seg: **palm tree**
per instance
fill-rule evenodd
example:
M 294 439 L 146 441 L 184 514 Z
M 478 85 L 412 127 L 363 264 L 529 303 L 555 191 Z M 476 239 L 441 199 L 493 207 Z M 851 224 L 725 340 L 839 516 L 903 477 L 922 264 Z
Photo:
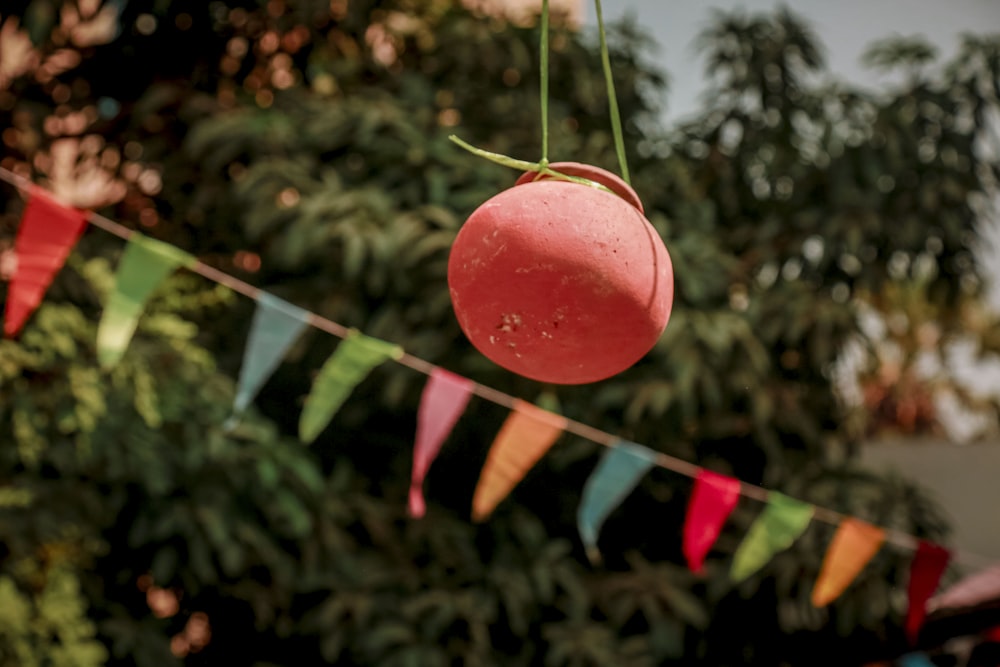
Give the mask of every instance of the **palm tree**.
M 716 10 L 710 26 L 699 35 L 695 45 L 706 57 L 706 70 L 714 81 L 709 94 L 725 105 L 751 104 L 758 110 L 783 109 L 787 100 L 794 99 L 805 83 L 808 75 L 818 72 L 824 65 L 824 57 L 819 40 L 803 19 L 785 7 L 772 15 L 748 15 L 739 9 L 731 12 Z

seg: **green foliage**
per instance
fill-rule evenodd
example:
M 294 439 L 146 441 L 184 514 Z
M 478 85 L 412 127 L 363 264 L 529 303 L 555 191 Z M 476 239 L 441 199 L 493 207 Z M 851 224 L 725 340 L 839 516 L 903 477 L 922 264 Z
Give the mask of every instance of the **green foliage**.
M 938 539 L 945 530 L 932 505 L 905 484 L 862 475 L 840 464 L 852 438 L 829 377 L 843 344 L 857 332 L 855 299 L 876 303 L 911 282 L 946 323 L 975 282 L 966 245 L 996 166 L 972 150 L 995 103 L 997 45 L 969 37 L 958 60 L 936 69 L 916 49 L 882 49 L 876 62 L 921 63 L 899 88 L 877 95 L 840 86 L 813 87 L 824 71 L 819 42 L 795 15 L 720 15 L 703 39 L 714 92 L 705 114 L 668 133 L 655 122 L 665 79 L 644 63 L 649 38 L 629 24 L 609 36 L 633 181 L 670 252 L 677 276 L 675 309 L 666 333 L 651 353 L 631 370 L 593 387 L 543 387 L 495 368 L 465 342 L 451 312 L 446 283 L 447 251 L 465 216 L 515 176 L 466 154 L 446 140 L 453 133 L 489 150 L 534 160 L 539 148 L 535 31 L 472 15 L 448 1 L 168 3 L 132 0 L 121 11 L 122 36 L 84 48 L 62 33 L 51 2 L 20 2 L 44 63 L 68 43 L 88 58 L 54 74 L 25 74 L 0 91 L 0 116 L 11 163 L 52 181 L 52 120 L 77 109 L 89 120 L 78 147 L 129 193 L 107 213 L 271 292 L 488 385 L 530 399 L 541 394 L 564 414 L 649 446 L 902 531 Z M 860 660 L 897 643 L 906 555 L 886 549 L 832 610 L 814 610 L 807 600 L 831 532 L 820 524 L 753 578 L 733 589 L 725 575 L 733 551 L 760 507 L 741 503 L 708 562 L 708 577 L 696 580 L 681 564 L 679 537 L 689 482 L 657 469 L 610 519 L 602 535 L 606 566 L 588 567 L 573 530 L 578 491 L 596 461 L 596 445 L 566 437 L 482 527 L 467 521 L 472 484 L 504 410 L 475 400 L 430 474 L 428 518 L 416 523 L 404 517 L 415 412 L 423 377 L 397 364 L 384 364 L 358 387 L 310 449 L 294 438 L 304 396 L 337 342 L 312 332 L 302 337 L 237 429 L 224 431 L 253 305 L 182 271 L 155 294 L 120 365 L 99 371 L 93 339 L 122 242 L 95 231 L 87 235 L 20 337 L 0 343 L 0 586 L 3 641 L 41 664 L 78 640 L 92 665 L 219 664 L 498 665 L 815 664 L 825 647 Z M 591 37 L 561 28 L 552 36 L 552 157 L 615 167 L 599 54 Z M 12 239 L 21 204 L 11 197 L 5 209 L 0 244 Z M 207 644 L 191 633 L 205 613 L 212 635 Z M 51 613 L 67 614 L 58 628 L 32 622 Z M 52 564 L 28 573 L 23 566 L 53 552 Z M 48 588 L 65 597 L 48 611 Z
M 21 590 L 16 579 L 8 576 L 0 576 L 0 663 L 6 667 L 43 667 L 48 666 L 97 667 L 106 663 L 108 653 L 104 645 L 96 639 L 96 626 L 87 615 L 87 603 L 81 592 L 76 574 L 68 568 L 56 566 L 44 572 L 37 571 L 37 565 L 23 561 L 18 569 L 23 578 L 37 585 L 39 579 L 43 580 L 38 590 L 32 595 Z

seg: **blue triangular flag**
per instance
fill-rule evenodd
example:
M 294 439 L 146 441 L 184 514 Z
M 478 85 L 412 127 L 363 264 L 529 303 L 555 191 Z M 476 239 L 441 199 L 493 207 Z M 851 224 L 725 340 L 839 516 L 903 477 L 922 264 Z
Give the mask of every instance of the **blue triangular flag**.
M 597 562 L 601 559 L 597 546 L 598 534 L 602 525 L 610 514 L 634 489 L 643 476 L 655 465 L 657 454 L 648 448 L 630 442 L 618 441 L 606 453 L 584 486 L 581 503 L 578 509 L 578 529 L 589 559 L 593 562 Z
M 257 297 L 257 308 L 254 315 L 244 354 L 233 408 L 234 414 L 227 423 L 227 428 L 234 426 L 239 414 L 247 409 L 263 385 L 275 370 L 291 346 L 297 339 L 308 324 L 310 313 L 266 292 L 260 292 Z

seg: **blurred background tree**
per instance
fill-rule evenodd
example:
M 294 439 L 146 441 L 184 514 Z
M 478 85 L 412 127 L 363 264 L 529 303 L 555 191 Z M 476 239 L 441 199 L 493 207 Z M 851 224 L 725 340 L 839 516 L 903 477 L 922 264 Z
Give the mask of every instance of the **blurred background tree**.
M 849 464 L 872 413 L 854 410 L 835 389 L 841 351 L 860 335 L 859 308 L 907 316 L 894 335 L 924 342 L 929 320 L 945 335 L 965 322 L 979 283 L 971 253 L 973 235 L 994 191 L 997 161 L 981 149 L 997 106 L 999 42 L 969 36 L 955 62 L 943 63 L 914 45 L 886 44 L 872 51 L 872 63 L 905 69 L 904 83 L 879 95 L 823 80 L 822 44 L 796 15 L 719 14 L 701 39 L 715 91 L 700 118 L 675 129 L 657 123 L 666 78 L 647 63 L 650 37 L 634 24 L 618 25 L 609 37 L 635 186 L 673 255 L 678 297 L 667 333 L 645 360 L 616 378 L 584 388 L 541 386 L 493 367 L 465 342 L 451 313 L 445 279 L 448 248 L 465 215 L 515 179 L 512 173 L 463 153 L 446 139 L 452 133 L 489 150 L 532 159 L 539 149 L 536 31 L 441 0 L 222 0 L 199 2 L 19 0 L 6 3 L 0 16 L 0 164 L 319 314 L 404 346 L 410 353 L 525 399 L 556 398 L 563 414 L 670 454 L 893 528 L 940 540 L 946 530 L 934 506 L 909 485 L 857 472 Z M 405 506 L 416 405 L 424 378 L 402 367 L 382 367 L 358 389 L 317 444 L 307 450 L 291 437 L 312 376 L 337 342 L 312 331 L 299 341 L 236 433 L 223 432 L 253 305 L 190 275 L 179 275 L 159 293 L 120 367 L 105 375 L 95 365 L 94 331 L 122 242 L 91 230 L 19 339 L 0 341 L 0 616 L 0 665 L 287 665 L 321 661 L 365 665 L 651 665 L 674 659 L 690 664 L 857 664 L 900 647 L 907 555 L 887 548 L 833 608 L 816 611 L 807 600 L 832 529 L 819 524 L 754 578 L 734 589 L 725 578 L 730 556 L 760 507 L 745 501 L 729 524 L 702 579 L 682 566 L 679 537 L 690 481 L 657 470 L 606 524 L 602 567 L 588 566 L 574 532 L 579 491 L 601 452 L 594 443 L 566 437 L 482 527 L 467 521 L 471 490 L 504 409 L 475 400 L 428 477 L 429 517 L 409 522 Z M 615 167 L 596 40 L 561 22 L 552 39 L 553 157 Z M 0 243 L 8 273 L 22 200 L 6 188 Z M 934 423 L 917 405 L 891 418 Z

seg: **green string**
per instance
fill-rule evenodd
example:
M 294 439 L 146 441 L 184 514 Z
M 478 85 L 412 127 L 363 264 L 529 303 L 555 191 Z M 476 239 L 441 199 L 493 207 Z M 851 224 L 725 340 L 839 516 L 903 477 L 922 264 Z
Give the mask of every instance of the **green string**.
M 449 135 L 449 140 L 471 153 L 477 156 L 500 165 L 525 172 L 534 172 L 541 176 L 548 176 L 556 179 L 588 186 L 618 196 L 616 192 L 600 183 L 581 177 L 564 174 L 554 170 L 549 166 L 517 159 L 501 154 L 484 150 L 471 145 L 455 135 Z
M 549 167 L 549 27 L 549 0 L 542 0 L 542 11 L 540 29 L 540 86 L 542 142 L 542 156 L 538 164 L 487 151 L 472 146 L 455 135 L 448 136 L 450 140 L 473 154 L 503 166 L 528 172 L 535 172 L 539 177 L 544 176 L 584 185 L 617 195 L 614 191 L 600 183 L 584 178 L 560 173 Z M 607 86 L 614 141 L 623 179 L 629 185 L 630 178 L 625 155 L 624 141 L 620 117 L 611 69 L 600 0 L 595 0 L 596 5 L 602 63 Z
M 542 145 L 542 156 L 539 164 L 544 167 L 548 165 L 549 131 L 549 116 L 548 112 L 549 92 L 549 0 L 543 0 L 540 31 L 540 89 L 541 111 Z
M 626 183 L 631 184 L 626 158 L 621 120 L 617 101 L 603 19 L 601 0 L 595 0 L 596 15 L 599 33 L 602 64 L 607 87 L 607 93 L 609 100 L 609 109 L 616 151 L 623 179 Z

